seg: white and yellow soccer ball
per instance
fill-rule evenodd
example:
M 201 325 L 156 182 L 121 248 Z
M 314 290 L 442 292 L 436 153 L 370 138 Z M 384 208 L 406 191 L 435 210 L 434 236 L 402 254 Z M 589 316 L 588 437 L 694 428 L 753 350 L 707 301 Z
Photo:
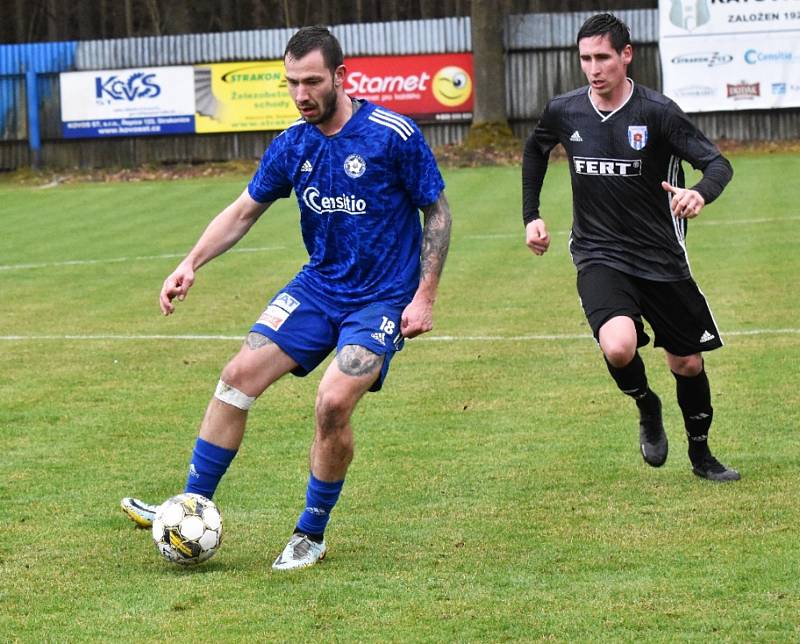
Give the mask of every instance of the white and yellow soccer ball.
M 158 550 L 168 561 L 183 565 L 194 565 L 204 562 L 214 555 L 222 543 L 223 525 L 221 513 L 215 504 L 204 496 L 192 493 L 183 493 L 169 499 L 159 506 L 152 524 L 152 536 Z

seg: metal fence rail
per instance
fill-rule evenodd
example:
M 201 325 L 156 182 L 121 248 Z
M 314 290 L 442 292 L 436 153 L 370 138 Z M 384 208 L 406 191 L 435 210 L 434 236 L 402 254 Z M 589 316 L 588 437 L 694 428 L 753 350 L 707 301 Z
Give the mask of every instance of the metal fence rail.
M 30 164 L 28 92 L 36 92 L 42 163 L 51 166 L 122 166 L 153 162 L 205 161 L 259 156 L 275 133 L 263 132 L 76 140 L 61 139 L 59 72 L 249 60 L 272 60 L 281 58 L 292 28 L 220 33 L 22 45 L 0 45 L 0 169 L 12 169 Z M 574 36 L 590 12 L 509 15 L 505 25 L 507 112 L 513 131 L 522 138 L 531 130 L 549 97 L 585 84 L 575 52 Z M 332 26 L 348 56 L 448 53 L 471 51 L 470 18 L 460 18 Z M 711 138 L 747 140 L 792 139 L 800 137 L 800 109 L 782 109 L 697 114 L 694 118 Z M 635 52 L 630 74 L 640 83 L 660 90 L 661 74 L 658 50 L 658 15 L 655 9 L 617 11 L 618 15 L 631 26 Z M 462 124 L 422 125 L 422 132 L 433 146 L 462 141 L 468 128 Z

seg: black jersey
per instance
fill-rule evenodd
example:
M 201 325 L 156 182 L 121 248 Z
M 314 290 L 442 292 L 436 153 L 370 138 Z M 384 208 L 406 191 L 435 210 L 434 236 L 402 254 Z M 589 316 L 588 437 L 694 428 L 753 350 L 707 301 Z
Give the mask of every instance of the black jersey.
M 628 100 L 613 112 L 605 114 L 596 109 L 590 98 L 588 86 L 550 100 L 539 123 L 527 143 L 523 165 L 523 215 L 526 223 L 538 217 L 539 196 L 549 153 L 560 142 L 568 154 L 573 192 L 573 223 L 570 248 L 574 263 L 579 269 L 590 264 L 603 264 L 632 275 L 658 281 L 685 279 L 691 277 L 684 243 L 686 220 L 673 217 L 670 205 L 672 195 L 663 190 L 660 182 L 667 181 L 674 186 L 685 187 L 681 160 L 686 160 L 705 174 L 703 180 L 695 187 L 708 203 L 718 196 L 732 175 L 730 166 L 713 143 L 702 134 L 674 102 L 661 94 L 645 87 L 634 85 Z

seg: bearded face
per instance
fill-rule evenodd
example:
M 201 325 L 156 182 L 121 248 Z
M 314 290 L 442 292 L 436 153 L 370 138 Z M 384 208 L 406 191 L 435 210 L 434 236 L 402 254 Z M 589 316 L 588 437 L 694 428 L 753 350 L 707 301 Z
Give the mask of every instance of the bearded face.
M 321 52 L 316 50 L 297 60 L 289 56 L 285 59 L 286 77 L 290 95 L 303 119 L 309 123 L 316 125 L 322 125 L 331 120 L 336 113 L 338 96 L 335 83 L 337 78 L 326 65 Z

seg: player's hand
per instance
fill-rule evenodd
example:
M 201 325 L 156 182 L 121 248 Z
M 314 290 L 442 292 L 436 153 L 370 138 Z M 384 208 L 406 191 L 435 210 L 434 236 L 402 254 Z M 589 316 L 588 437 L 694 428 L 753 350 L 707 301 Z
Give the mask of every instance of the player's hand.
M 661 181 L 662 188 L 667 192 L 672 194 L 671 203 L 671 208 L 675 217 L 680 218 L 693 218 L 697 216 L 705 205 L 705 201 L 701 194 L 695 190 L 680 188 L 673 186 L 665 181 Z
M 194 281 L 194 271 L 188 266 L 180 265 L 175 271 L 166 278 L 161 290 L 159 300 L 161 311 L 165 316 L 174 312 L 174 306 L 172 302 L 176 298 L 180 301 L 184 300 L 189 289 L 192 285 Z
M 531 251 L 539 257 L 548 250 L 550 243 L 550 237 L 543 220 L 540 218 L 532 221 L 526 225 L 526 244 Z
M 433 326 L 433 318 L 432 314 L 433 306 L 433 301 L 427 298 L 415 296 L 411 303 L 407 305 L 402 314 L 400 331 L 403 337 L 408 338 L 412 338 L 432 330 Z

